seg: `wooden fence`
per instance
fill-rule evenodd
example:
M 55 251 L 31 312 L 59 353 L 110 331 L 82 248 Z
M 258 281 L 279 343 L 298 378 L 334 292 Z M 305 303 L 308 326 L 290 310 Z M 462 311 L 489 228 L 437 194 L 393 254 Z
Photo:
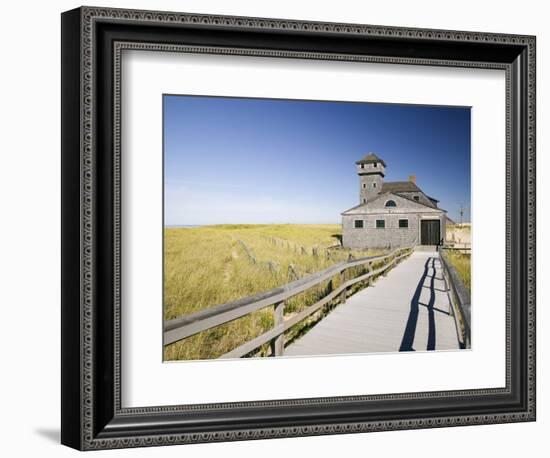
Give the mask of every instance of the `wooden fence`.
M 271 343 L 271 356 L 281 356 L 284 351 L 284 333 L 294 326 L 307 318 L 333 300 L 345 301 L 349 288 L 359 282 L 368 280 L 387 271 L 399 261 L 413 252 L 413 246 L 394 250 L 388 254 L 345 261 L 277 288 L 232 302 L 211 307 L 198 312 L 167 321 L 164 327 L 164 345 L 170 344 L 207 330 L 224 324 L 270 306 L 274 306 L 274 326 L 268 331 L 225 354 L 221 358 L 238 358 L 249 354 L 266 343 Z M 315 303 L 288 319 L 284 319 L 284 307 L 287 300 L 337 275 L 341 276 L 339 286 Z M 350 279 L 346 279 L 346 271 L 352 267 L 367 266 L 369 270 L 365 273 Z M 371 264 L 384 262 L 386 263 L 372 271 Z
M 463 254 L 470 254 L 471 256 L 471 245 L 463 246 L 460 247 L 456 246 L 445 245 L 444 248 L 449 251 L 455 251 L 459 252 Z
M 462 336 L 462 343 L 465 348 L 471 348 L 471 301 L 470 294 L 453 265 L 451 264 L 446 255 L 447 248 L 441 247 L 439 248 L 444 277 L 449 289 L 451 301 L 455 311 L 455 317 L 458 321 Z

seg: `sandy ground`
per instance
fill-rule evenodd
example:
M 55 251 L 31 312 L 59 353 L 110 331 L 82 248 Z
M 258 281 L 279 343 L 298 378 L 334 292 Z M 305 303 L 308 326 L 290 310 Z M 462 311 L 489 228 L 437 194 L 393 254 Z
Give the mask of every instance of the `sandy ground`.
M 471 247 L 471 223 L 466 223 L 461 225 L 447 225 L 446 232 L 446 242 L 454 244 L 455 247 Z

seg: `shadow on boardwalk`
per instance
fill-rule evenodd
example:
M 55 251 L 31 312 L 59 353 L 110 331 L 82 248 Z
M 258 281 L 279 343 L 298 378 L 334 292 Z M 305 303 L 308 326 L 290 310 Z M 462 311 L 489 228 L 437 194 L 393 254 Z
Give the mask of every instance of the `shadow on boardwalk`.
M 449 313 L 434 307 L 436 296 L 435 294 L 436 290 L 441 291 L 435 287 L 436 274 L 435 261 L 435 257 L 430 257 L 425 262 L 423 274 L 418 284 L 410 305 L 410 311 L 399 351 L 415 351 L 413 346 L 418 320 L 419 310 L 419 306 L 426 307 L 428 314 L 428 334 L 426 350 L 436 350 L 436 327 L 435 312 L 442 313 L 449 315 Z M 421 303 L 420 298 L 424 287 L 426 287 L 425 282 L 429 278 L 429 292 L 430 296 L 427 304 Z M 431 275 L 428 274 L 431 269 Z
M 457 329 L 443 276 L 438 252 L 415 251 L 412 255 L 380 278 L 372 285 L 348 297 L 346 303 L 338 305 L 334 310 L 299 339 L 286 347 L 284 355 L 291 356 L 366 353 L 447 350 L 457 350 L 461 347 L 458 340 Z

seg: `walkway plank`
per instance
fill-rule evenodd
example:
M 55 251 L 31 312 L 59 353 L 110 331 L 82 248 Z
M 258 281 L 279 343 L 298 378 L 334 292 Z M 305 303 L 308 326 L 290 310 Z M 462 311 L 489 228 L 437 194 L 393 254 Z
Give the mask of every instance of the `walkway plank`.
M 349 297 L 345 303 L 338 306 L 326 317 L 302 337 L 287 347 L 284 352 L 286 356 L 412 351 L 443 350 L 454 350 L 459 348 L 458 336 L 442 274 L 442 269 L 438 253 L 434 251 L 415 251 L 412 255 L 389 272 L 386 277 L 381 277 L 371 286 Z

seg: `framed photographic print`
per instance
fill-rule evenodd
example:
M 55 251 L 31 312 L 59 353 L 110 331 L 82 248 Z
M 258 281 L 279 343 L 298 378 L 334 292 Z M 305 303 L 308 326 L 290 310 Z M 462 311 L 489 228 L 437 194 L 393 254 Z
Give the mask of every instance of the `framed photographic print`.
M 527 421 L 535 420 L 535 37 L 529 36 L 82 7 L 62 14 L 62 444 L 83 450 Z

